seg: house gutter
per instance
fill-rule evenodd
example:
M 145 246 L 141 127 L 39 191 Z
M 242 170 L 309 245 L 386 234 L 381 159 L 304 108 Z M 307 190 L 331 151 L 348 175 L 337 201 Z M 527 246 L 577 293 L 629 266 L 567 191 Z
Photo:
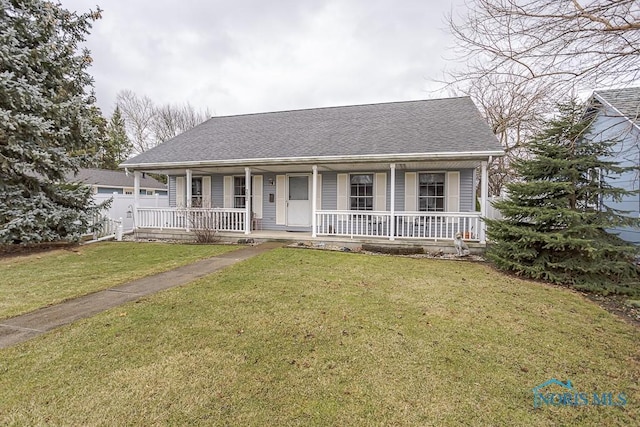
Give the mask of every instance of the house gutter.
M 353 156 L 296 157 L 286 158 L 264 158 L 250 159 L 210 160 L 175 162 L 147 163 L 124 163 L 119 165 L 120 168 L 138 169 L 143 168 L 168 168 L 201 167 L 248 166 L 267 166 L 297 164 L 323 164 L 346 163 L 397 162 L 440 160 L 469 160 L 489 158 L 493 156 L 503 156 L 505 152 L 501 151 L 462 152 L 415 153 L 407 154 L 384 154 Z

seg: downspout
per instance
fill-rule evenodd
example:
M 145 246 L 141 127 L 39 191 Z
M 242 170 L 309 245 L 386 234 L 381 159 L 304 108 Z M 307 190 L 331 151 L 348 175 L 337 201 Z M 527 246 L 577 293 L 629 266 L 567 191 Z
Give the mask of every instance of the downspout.
M 317 200 L 318 184 L 317 186 L 318 170 L 317 165 L 313 165 L 312 168 L 313 173 L 312 176 L 312 237 L 317 237 L 316 228 L 317 230 L 317 219 L 316 212 L 318 208 L 317 204 Z
M 251 232 L 251 228 L 252 218 L 251 219 L 252 211 L 252 198 L 251 174 L 251 170 L 248 166 L 245 169 L 245 194 L 245 209 L 246 207 L 245 216 L 245 229 L 244 234 L 248 236 Z
M 391 184 L 390 193 L 390 209 L 389 240 L 393 241 L 395 238 L 395 192 L 396 170 L 396 164 L 392 163 L 390 166 L 390 186 Z

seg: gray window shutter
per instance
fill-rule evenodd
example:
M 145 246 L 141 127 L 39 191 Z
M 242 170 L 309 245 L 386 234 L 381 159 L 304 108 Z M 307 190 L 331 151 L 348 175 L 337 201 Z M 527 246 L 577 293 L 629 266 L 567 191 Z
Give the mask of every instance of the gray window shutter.
M 349 205 L 348 201 L 349 197 L 349 174 L 337 174 L 337 210 L 342 211 L 349 210 Z
M 316 205 L 316 209 L 318 210 L 322 210 L 322 175 L 318 173 L 317 176 L 317 184 Z
M 212 189 L 211 186 L 211 176 L 202 176 L 202 208 L 211 208 Z
M 263 216 L 263 175 L 253 175 L 252 190 L 252 207 L 255 217 L 261 219 Z
M 405 211 L 413 212 L 418 210 L 417 205 L 417 172 L 405 172 Z
M 286 175 L 276 175 L 276 225 L 286 225 Z
M 446 212 L 460 212 L 460 171 L 452 171 L 446 173 L 446 179 L 445 183 L 446 189 Z
M 373 211 L 386 211 L 387 176 L 387 173 L 375 173 L 374 196 L 374 200 Z
M 223 208 L 234 208 L 234 183 L 233 176 L 224 176 L 223 189 Z
M 180 177 L 176 177 L 176 207 L 180 208 L 184 208 L 186 206 L 185 185 L 185 177 L 178 176 Z

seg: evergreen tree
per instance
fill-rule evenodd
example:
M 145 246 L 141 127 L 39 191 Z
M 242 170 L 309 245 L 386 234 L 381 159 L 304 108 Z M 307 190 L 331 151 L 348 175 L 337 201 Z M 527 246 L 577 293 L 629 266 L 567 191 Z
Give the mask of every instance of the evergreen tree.
M 117 170 L 119 164 L 123 162 L 128 158 L 132 151 L 132 145 L 126 133 L 125 122 L 120 110 L 117 105 L 107 125 L 105 142 L 101 151 L 100 168 Z
M 97 208 L 91 200 L 89 188 L 65 184 L 65 176 L 89 161 L 88 156 L 99 137 L 99 130 L 93 120 L 92 106 L 95 101 L 92 91 L 92 79 L 86 71 L 91 61 L 88 51 L 79 49 L 93 22 L 101 16 L 99 11 L 78 15 L 64 9 L 58 4 L 42 0 L 0 0 L 0 243 L 26 243 L 61 240 L 77 240 L 87 229 Z
M 590 141 L 586 136 L 591 120 L 584 115 L 584 108 L 575 101 L 559 106 L 559 116 L 548 123 L 530 144 L 530 158 L 518 160 L 514 166 L 521 180 L 508 185 L 509 199 L 494 204 L 503 214 L 503 220 L 487 220 L 487 235 L 493 242 L 486 255 L 497 267 L 529 278 L 540 279 L 585 290 L 634 294 L 640 291 L 639 272 L 633 261 L 638 252 L 637 248 L 604 230 L 619 226 L 638 225 L 638 221 L 624 216 L 622 212 L 606 207 L 602 201 L 615 200 L 632 193 L 612 186 L 603 177 L 614 176 L 628 170 L 612 160 L 612 148 L 616 141 Z

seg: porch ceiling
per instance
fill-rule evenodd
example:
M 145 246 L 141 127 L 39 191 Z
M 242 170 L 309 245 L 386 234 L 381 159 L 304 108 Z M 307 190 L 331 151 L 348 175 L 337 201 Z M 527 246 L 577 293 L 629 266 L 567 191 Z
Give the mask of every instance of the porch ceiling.
M 423 161 L 395 163 L 397 171 L 406 170 L 437 170 L 466 169 L 480 167 L 481 160 L 434 160 L 432 161 Z M 329 171 L 343 172 L 348 171 L 361 172 L 390 170 L 390 162 L 345 163 L 335 163 L 325 164 L 317 162 L 318 172 Z M 255 174 L 266 173 L 303 173 L 312 171 L 312 165 L 308 164 L 288 164 L 284 165 L 251 166 L 251 172 Z M 244 174 L 245 170 L 245 165 L 239 165 L 237 166 L 213 167 L 195 167 L 191 168 L 193 175 L 208 174 Z M 172 168 L 170 169 L 136 169 L 138 170 L 153 173 L 169 175 L 186 175 L 186 168 Z

